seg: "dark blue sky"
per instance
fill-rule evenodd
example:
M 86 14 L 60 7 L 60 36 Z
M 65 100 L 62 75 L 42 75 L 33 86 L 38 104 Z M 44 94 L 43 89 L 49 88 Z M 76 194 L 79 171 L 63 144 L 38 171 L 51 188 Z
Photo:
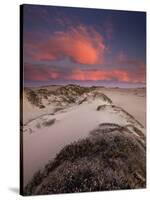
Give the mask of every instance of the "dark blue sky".
M 124 11 L 107 10 L 97 9 L 74 8 L 50 6 L 24 5 L 24 58 L 25 84 L 31 85 L 51 83 L 64 82 L 91 82 L 91 84 L 104 82 L 119 84 L 130 84 L 134 85 L 145 84 L 146 62 L 146 15 L 144 12 Z

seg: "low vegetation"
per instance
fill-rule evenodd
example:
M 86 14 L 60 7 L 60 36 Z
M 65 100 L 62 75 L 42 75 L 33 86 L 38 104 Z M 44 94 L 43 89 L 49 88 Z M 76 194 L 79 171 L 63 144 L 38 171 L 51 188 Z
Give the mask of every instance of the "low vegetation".
M 50 126 L 54 124 L 56 120 L 57 119 L 49 119 L 51 120 L 47 120 L 43 122 L 43 126 Z
M 40 109 L 45 108 L 45 107 L 46 106 L 42 105 L 42 101 L 40 96 L 33 90 L 29 89 L 26 89 L 26 94 L 27 98 L 31 103 L 32 104 L 35 106 L 39 107 Z
M 43 105 L 42 100 L 43 100 L 47 101 L 47 105 L 49 105 L 53 103 L 60 106 L 64 103 L 65 105 L 72 104 L 78 103 L 76 104 L 81 104 L 86 101 L 88 101 L 88 97 L 91 98 L 96 99 L 96 98 L 104 101 L 110 104 L 112 103 L 111 99 L 109 98 L 105 95 L 100 92 L 97 87 L 84 87 L 76 85 L 70 85 L 63 86 L 56 89 L 57 90 L 52 91 L 47 88 L 37 89 L 32 89 L 26 88 L 25 90 L 28 100 L 34 105 L 41 109 L 45 108 L 45 105 Z
M 103 101 L 108 103 L 111 104 L 112 102 L 112 100 L 108 97 L 102 93 L 96 92 L 94 92 L 94 96 L 95 98 L 99 98 L 103 100 Z
M 120 129 L 120 126 L 115 124 L 101 124 L 99 128 L 93 131 L 88 138 L 80 140 L 64 147 L 60 152 L 55 158 L 54 160 L 50 162 L 46 165 L 44 170 L 35 174 L 33 178 L 25 188 L 24 193 L 25 195 L 46 194 L 64 193 L 81 192 L 97 191 L 110 190 L 125 189 L 146 188 L 146 174 L 145 147 L 141 145 L 138 138 L 127 129 Z M 107 126 L 114 129 L 111 129 L 104 132 L 103 133 L 102 128 Z
M 113 111 L 117 112 L 121 112 L 125 114 L 130 120 L 130 121 L 134 122 L 133 121 L 137 123 L 135 124 L 137 124 L 142 128 L 144 128 L 142 124 L 138 121 L 130 114 L 122 108 L 114 105 L 100 105 L 97 107 L 97 111 L 101 111 L 107 109 L 108 108 L 110 108 L 108 109 L 113 108 Z

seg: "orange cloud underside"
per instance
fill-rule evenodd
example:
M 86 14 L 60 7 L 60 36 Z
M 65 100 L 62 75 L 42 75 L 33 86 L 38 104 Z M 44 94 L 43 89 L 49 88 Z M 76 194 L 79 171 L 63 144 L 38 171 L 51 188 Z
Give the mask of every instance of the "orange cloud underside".
M 66 57 L 77 63 L 84 64 L 101 64 L 103 61 L 104 53 L 106 49 L 102 36 L 93 29 L 87 29 L 87 28 L 83 26 L 78 26 L 80 27 L 73 28 L 73 27 L 68 30 L 60 32 L 55 32 L 54 35 L 50 36 L 49 40 L 46 43 L 38 44 L 33 45 L 33 49 L 37 52 L 32 54 L 32 58 L 36 60 L 53 60 L 62 59 Z

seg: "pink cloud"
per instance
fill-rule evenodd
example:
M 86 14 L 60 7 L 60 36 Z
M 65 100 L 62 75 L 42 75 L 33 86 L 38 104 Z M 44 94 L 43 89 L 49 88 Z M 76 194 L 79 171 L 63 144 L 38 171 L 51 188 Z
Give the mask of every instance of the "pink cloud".
M 106 50 L 106 45 L 105 47 L 104 41 L 101 35 L 93 29 L 92 28 L 88 28 L 84 26 L 79 26 L 77 27 L 73 27 L 68 30 L 64 31 L 55 32 L 55 34 L 49 37 L 48 41 L 43 43 L 39 42 L 38 44 L 32 44 L 32 48 L 27 49 L 27 51 L 32 51 L 32 57 L 33 59 L 38 61 L 43 60 L 53 60 L 62 59 L 66 57 L 77 63 L 84 64 L 99 64 L 103 63 L 105 50 Z
M 128 56 L 123 52 L 121 52 L 117 55 L 116 60 L 118 65 L 123 66 L 121 65 L 125 66 L 125 69 L 128 74 L 129 74 L 130 80 L 132 82 L 138 82 L 145 83 L 146 77 L 146 64 L 141 60 L 137 58 L 133 58 Z
M 72 80 L 91 80 L 95 81 L 100 80 L 110 80 L 115 79 L 119 81 L 130 81 L 130 79 L 129 75 L 126 71 L 122 70 L 118 70 L 106 71 L 102 70 L 92 71 L 93 70 L 87 71 L 83 71 L 79 69 L 77 69 L 73 71 L 72 74 L 70 74 L 67 78 L 67 79 Z
M 40 67 L 34 66 L 36 65 L 25 64 L 25 68 L 24 75 L 25 80 L 32 81 L 37 81 L 56 80 L 74 80 L 83 81 L 90 80 L 92 81 L 105 80 L 109 81 L 114 80 L 119 81 L 136 83 L 138 82 L 145 83 L 145 77 L 146 75 L 145 70 L 145 66 L 146 65 L 142 64 L 139 71 L 135 73 L 134 73 L 131 71 L 129 71 L 121 69 L 114 69 L 107 71 L 109 70 L 83 70 L 79 68 L 75 69 L 74 69 L 68 73 L 62 73 L 56 70 L 47 68 L 48 67 L 43 68 L 42 66 Z
M 60 73 L 56 71 L 48 69 L 43 70 L 42 68 L 39 68 L 33 65 L 27 64 L 25 64 L 24 76 L 25 80 L 32 81 L 44 81 L 52 79 L 58 79 L 60 77 Z

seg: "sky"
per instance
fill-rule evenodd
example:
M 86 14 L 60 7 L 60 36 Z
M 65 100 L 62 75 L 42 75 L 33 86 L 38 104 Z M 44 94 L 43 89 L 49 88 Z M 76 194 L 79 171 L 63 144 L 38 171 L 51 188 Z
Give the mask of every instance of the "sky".
M 87 86 L 96 85 L 112 87 L 137 87 L 144 86 L 146 81 L 146 16 L 145 12 L 126 11 L 106 10 L 99 9 L 77 8 L 52 6 L 30 5 L 24 5 L 23 10 L 23 56 L 24 78 L 24 86 L 38 86 L 54 84 L 78 84 Z

